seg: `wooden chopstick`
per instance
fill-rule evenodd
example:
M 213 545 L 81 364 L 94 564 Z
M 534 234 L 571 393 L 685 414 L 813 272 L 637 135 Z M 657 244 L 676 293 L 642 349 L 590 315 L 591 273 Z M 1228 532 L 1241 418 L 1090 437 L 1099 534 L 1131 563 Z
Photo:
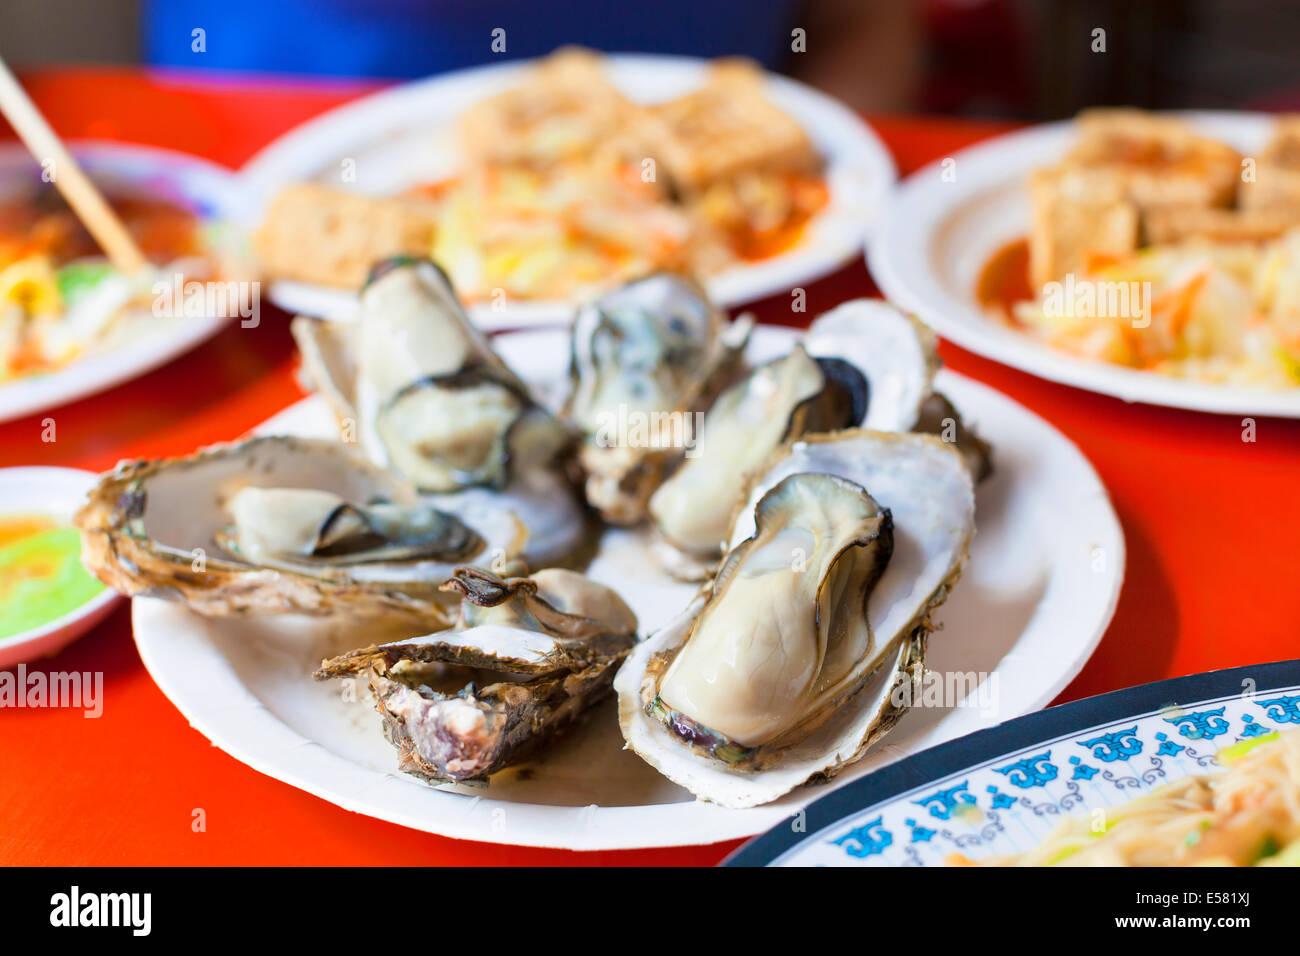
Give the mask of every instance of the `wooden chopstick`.
M 136 274 L 149 264 L 123 224 L 99 191 L 88 178 L 0 57 L 0 109 L 39 164 L 52 163 L 51 179 L 115 267 L 124 274 Z

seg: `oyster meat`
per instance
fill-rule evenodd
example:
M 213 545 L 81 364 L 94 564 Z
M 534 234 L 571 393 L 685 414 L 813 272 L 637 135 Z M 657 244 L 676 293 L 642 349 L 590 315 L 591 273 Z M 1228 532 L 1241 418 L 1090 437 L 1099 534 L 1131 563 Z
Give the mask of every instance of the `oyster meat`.
M 583 437 L 576 456 L 585 481 L 585 499 L 607 522 L 632 525 L 645 517 L 646 502 L 671 464 L 694 439 L 694 412 L 703 412 L 736 361 L 753 323 L 746 317 L 730 324 L 723 313 L 711 304 L 698 284 L 674 274 L 658 273 L 630 283 L 593 301 L 578 311 L 573 324 L 570 371 L 571 392 L 563 413 Z
M 462 520 L 421 500 L 411 485 L 367 463 L 335 441 L 289 437 L 260 437 L 241 442 L 214 446 L 182 459 L 129 461 L 102 477 L 75 519 L 82 534 L 84 564 L 105 583 L 126 594 L 181 599 L 198 612 L 213 615 L 293 612 L 369 616 L 399 613 L 437 625 L 450 619 L 456 600 L 439 589 L 457 566 L 508 546 L 509 542 L 490 541 Z
M 636 641 L 637 618 L 615 592 L 576 573 L 560 569 L 543 570 L 529 578 L 503 578 L 478 568 L 459 568 L 446 587 L 464 596 L 458 627 L 413 639 L 365 648 L 324 661 L 315 675 L 317 679 L 367 677 L 388 740 L 399 750 L 400 769 L 433 783 L 481 781 L 522 759 L 611 692 L 614 671 Z
M 658 770 L 699 797 L 732 808 L 768 803 L 810 779 L 830 777 L 857 759 L 898 720 L 912 696 L 894 693 L 898 686 L 920 681 L 932 614 L 961 574 L 974 528 L 973 478 L 960 452 L 934 436 L 853 430 L 810 436 L 785 446 L 753 481 L 729 534 L 725 558 L 714 580 L 682 614 L 634 648 L 616 678 L 621 728 L 629 746 Z
M 810 432 L 833 431 L 849 426 L 865 414 L 866 382 L 850 365 L 834 359 L 814 359 L 798 344 L 788 355 L 755 369 L 749 376 L 722 393 L 709 412 L 695 448 L 686 455 L 676 473 L 651 496 L 648 509 L 658 531 L 683 558 L 679 563 L 667 558 L 666 565 L 681 576 L 692 576 L 691 558 L 703 559 L 700 576 L 706 576 L 711 563 L 719 557 L 735 503 L 748 473 L 760 466 L 781 443 Z
M 698 443 L 650 499 L 648 511 L 663 542 L 657 552 L 664 567 L 676 577 L 701 581 L 711 574 L 721 556 L 723 538 L 747 479 L 779 445 L 804 435 L 853 427 L 892 432 L 930 429 L 962 448 L 977 475 L 987 474 L 988 446 L 966 427 L 949 402 L 931 388 L 939 364 L 934 334 L 918 321 L 883 301 L 861 299 L 847 302 L 818 318 L 786 357 L 756 368 L 747 379 L 722 393 L 707 414 Z
M 526 385 L 495 353 L 486 337 L 472 325 L 443 271 L 428 260 L 397 258 L 377 265 L 361 294 L 361 320 L 350 324 L 297 316 L 291 325 L 309 382 L 331 404 L 345 441 L 355 440 L 373 464 L 392 469 L 415 484 L 435 507 L 459 515 L 487 537 L 500 538 L 513 528 L 518 539 L 512 553 L 535 567 L 563 560 L 583 542 L 587 529 L 580 502 L 563 469 L 562 454 L 573 441 L 569 430 L 532 397 Z

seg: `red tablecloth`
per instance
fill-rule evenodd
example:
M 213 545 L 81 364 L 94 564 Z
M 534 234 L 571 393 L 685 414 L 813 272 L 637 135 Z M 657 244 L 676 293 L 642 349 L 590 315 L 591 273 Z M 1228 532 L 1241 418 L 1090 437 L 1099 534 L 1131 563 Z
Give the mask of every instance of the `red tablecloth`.
M 355 815 L 247 768 L 214 747 L 188 725 L 151 682 L 132 644 L 127 608 L 41 667 L 106 673 L 103 717 L 86 721 L 79 710 L 0 710 L 0 863 L 11 864 L 626 864 L 710 864 L 722 858 L 736 843 L 672 850 L 579 854 L 449 840 Z M 1063 701 L 1152 680 L 1210 669 L 1300 656 L 1300 546 L 1300 422 L 1259 419 L 1254 443 L 1243 442 L 1241 419 L 1133 405 L 1035 379 L 944 343 L 941 353 L 950 367 L 991 384 L 1045 416 L 1081 447 L 1110 490 L 1128 541 L 1128 575 L 1114 620 L 1094 657 L 1061 697 Z M 268 307 L 257 331 L 231 326 L 204 347 L 141 379 L 72 405 L 0 426 L 0 466 L 54 464 L 105 470 L 123 458 L 188 453 L 201 444 L 232 439 L 302 395 L 292 376 L 295 359 L 284 314 Z M 374 87 L 367 84 L 288 85 L 278 80 L 221 81 L 127 70 L 76 69 L 28 76 L 28 87 L 61 135 L 134 141 L 189 151 L 234 167 L 289 127 Z M 998 124 L 881 116 L 872 119 L 905 173 L 1007 127 Z M 808 314 L 875 290 L 863 265 L 858 262 L 808 289 Z M 777 296 L 756 309 L 765 321 L 790 320 L 788 296 Z M 41 442 L 41 418 L 57 419 L 57 442 Z M 194 809 L 206 811 L 206 832 L 191 830 Z

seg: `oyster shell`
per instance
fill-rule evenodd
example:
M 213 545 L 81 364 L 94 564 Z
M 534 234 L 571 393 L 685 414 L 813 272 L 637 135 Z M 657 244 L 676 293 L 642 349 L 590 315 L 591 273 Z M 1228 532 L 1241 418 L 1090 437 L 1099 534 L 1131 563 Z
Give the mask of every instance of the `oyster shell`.
M 895 432 L 927 428 L 960 445 L 978 476 L 987 470 L 988 446 L 962 424 L 957 411 L 931 388 L 939 365 L 934 334 L 923 324 L 881 300 L 858 299 L 843 304 L 816 319 L 788 356 L 754 370 L 748 379 L 722 394 L 707 414 L 698 444 L 650 499 L 649 511 L 662 541 L 657 553 L 665 569 L 678 578 L 701 581 L 710 575 L 722 553 L 721 542 L 747 478 L 779 444 L 807 434 L 856 427 Z M 798 377 L 789 366 L 805 369 Z
M 933 380 L 942 363 L 937 354 L 935 333 L 917 319 L 882 300 L 856 299 L 844 303 L 813 321 L 802 342 L 812 356 L 841 358 L 860 371 L 868 382 L 870 397 L 864 417 L 854 424 L 865 429 L 893 432 L 916 431 L 940 436 L 945 441 L 955 445 L 964 455 L 977 482 L 985 479 L 992 472 L 991 447 L 964 422 L 959 412 L 945 396 L 933 390 Z
M 344 446 L 328 440 L 260 436 L 243 442 L 212 446 L 183 459 L 127 461 L 101 478 L 75 519 L 83 539 L 83 563 L 105 583 L 124 593 L 182 600 L 195 610 L 208 615 L 279 613 L 378 615 L 400 613 L 438 625 L 450 619 L 456 599 L 438 590 L 459 564 L 510 548 L 511 540 L 493 540 L 459 518 L 421 501 L 412 486 L 361 460 Z
M 616 678 L 621 727 L 628 745 L 659 771 L 700 797 L 732 808 L 768 803 L 812 778 L 830 777 L 857 759 L 899 719 L 910 696 L 894 694 L 895 687 L 920 680 L 931 616 L 962 572 L 973 531 L 973 478 L 958 450 L 932 436 L 853 430 L 804 438 L 785 447 L 752 483 L 729 535 L 726 560 L 714 581 L 681 615 L 633 649 Z M 892 549 L 886 546 L 886 526 L 892 521 Z
M 510 540 L 511 530 L 520 541 L 513 551 L 533 567 L 562 561 L 583 542 L 588 528 L 578 497 L 564 473 L 560 456 L 573 439 L 566 427 L 534 400 L 528 389 L 492 349 L 486 337 L 472 325 L 444 273 L 430 261 L 396 258 L 377 265 L 361 296 L 362 316 L 357 324 L 298 317 L 291 323 L 309 383 L 329 401 L 346 439 L 353 438 L 373 464 L 391 468 L 413 482 L 435 507 L 458 515 L 490 539 Z
M 584 477 L 586 500 L 607 522 L 632 525 L 645 517 L 646 501 L 662 479 L 667 468 L 693 440 L 694 412 L 703 411 L 739 355 L 753 322 L 746 317 L 730 324 L 696 283 L 675 274 L 658 273 L 630 283 L 579 309 L 573 325 L 570 371 L 572 389 L 563 414 L 582 434 L 577 460 Z M 633 442 L 619 425 L 630 420 L 645 420 L 644 437 Z
M 725 390 L 710 409 L 695 447 L 687 453 L 678 470 L 650 497 L 649 512 L 659 533 L 685 557 L 681 563 L 667 562 L 679 574 L 689 573 L 691 557 L 711 563 L 718 558 L 746 475 L 761 465 L 780 444 L 809 432 L 832 431 L 849 426 L 864 414 L 866 402 L 865 381 L 850 366 L 833 359 L 814 360 L 799 344 L 786 356 L 756 368 L 747 378 Z
M 384 725 L 385 736 L 399 750 L 400 769 L 433 783 L 481 781 L 524 757 L 610 693 L 614 671 L 636 641 L 636 616 L 613 591 L 570 571 L 549 568 L 528 578 L 504 579 L 478 568 L 459 568 L 446 587 L 465 596 L 459 628 L 359 650 L 323 662 L 315 678 L 367 677 Z
M 365 454 L 378 465 L 391 465 L 425 492 L 444 493 L 475 485 L 505 487 L 512 472 L 551 465 L 569 439 L 566 428 L 532 399 L 527 387 L 495 353 L 484 335 L 472 325 L 443 271 L 430 261 L 399 258 L 377 264 L 361 294 L 361 320 L 351 325 L 299 317 L 292 324 L 310 380 L 329 400 L 341 421 L 353 423 Z

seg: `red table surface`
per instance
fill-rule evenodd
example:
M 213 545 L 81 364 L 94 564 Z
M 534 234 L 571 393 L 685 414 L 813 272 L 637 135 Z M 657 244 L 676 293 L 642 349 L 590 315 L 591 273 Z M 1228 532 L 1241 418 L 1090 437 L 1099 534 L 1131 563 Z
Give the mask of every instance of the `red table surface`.
M 193 730 L 150 680 L 132 644 L 128 607 L 124 605 L 94 631 L 41 666 L 53 671 L 104 671 L 105 707 L 97 721 L 64 709 L 0 710 L 0 864 L 712 864 L 738 843 L 677 849 L 576 853 L 450 840 L 356 815 L 243 766 Z M 1087 454 L 1109 490 L 1127 537 L 1128 573 L 1115 617 L 1096 653 L 1058 702 L 1176 675 L 1297 656 L 1300 622 L 1297 533 L 1300 521 L 1300 422 L 1260 418 L 1254 443 L 1244 442 L 1242 419 L 1135 405 L 1046 382 L 944 343 L 940 351 L 949 367 L 997 387 L 1055 424 Z M 145 377 L 71 405 L 0 425 L 0 465 L 65 465 L 104 471 L 123 458 L 184 454 L 213 441 L 233 439 L 302 395 L 293 378 L 295 359 L 285 314 L 268 306 L 259 329 L 228 328 L 204 346 Z M 188 151 L 234 167 L 293 125 L 376 87 L 361 83 L 292 84 L 262 79 L 224 81 L 114 69 L 69 69 L 28 76 L 27 86 L 61 135 L 140 142 Z M 1009 127 L 995 123 L 881 116 L 871 118 L 904 173 Z M 860 261 L 807 288 L 809 316 L 848 298 L 876 291 Z M 775 296 L 755 308 L 764 321 L 793 321 L 788 296 Z M 42 442 L 44 417 L 55 418 L 57 442 Z M 207 813 L 204 833 L 190 827 L 197 807 Z

